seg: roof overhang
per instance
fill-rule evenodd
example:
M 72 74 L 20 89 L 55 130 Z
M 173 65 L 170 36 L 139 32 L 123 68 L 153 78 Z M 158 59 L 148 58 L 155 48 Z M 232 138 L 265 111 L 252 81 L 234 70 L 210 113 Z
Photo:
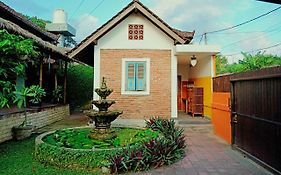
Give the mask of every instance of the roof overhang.
M 281 4 L 281 0 L 257 0 L 260 1 L 269 2 L 270 3 Z
M 75 36 L 76 32 L 76 30 L 70 25 L 66 23 L 47 23 L 45 29 L 46 27 L 47 31 L 59 34 L 62 34 L 66 36 Z

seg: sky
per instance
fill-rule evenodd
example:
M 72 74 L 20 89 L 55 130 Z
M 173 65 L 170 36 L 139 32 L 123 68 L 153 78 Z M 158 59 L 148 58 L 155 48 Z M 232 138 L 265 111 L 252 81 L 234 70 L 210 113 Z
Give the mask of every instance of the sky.
M 195 30 L 195 36 L 192 42 L 196 44 L 205 44 L 205 39 L 200 37 L 204 33 L 228 27 L 247 21 L 272 10 L 281 5 L 252 0 L 139 0 L 172 27 L 186 31 L 191 31 Z M 115 15 L 127 5 L 132 0 L 40 0 L 3 0 L 3 2 L 20 13 L 52 21 L 52 14 L 55 9 L 64 9 L 68 16 L 68 21 L 72 26 L 76 28 L 76 37 L 75 39 L 78 43 Z M 252 22 L 230 30 L 206 35 L 206 43 L 212 45 L 219 45 L 221 49 L 221 54 L 226 55 L 230 63 L 241 58 L 241 51 L 245 52 L 267 47 L 272 46 L 281 42 L 281 9 Z M 281 55 L 281 44 L 279 46 L 264 50 L 263 52 L 275 55 Z

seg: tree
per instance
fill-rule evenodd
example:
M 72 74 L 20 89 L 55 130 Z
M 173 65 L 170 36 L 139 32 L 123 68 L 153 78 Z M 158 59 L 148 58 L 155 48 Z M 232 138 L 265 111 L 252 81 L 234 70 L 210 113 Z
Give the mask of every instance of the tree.
M 228 64 L 227 58 L 226 57 L 221 55 L 217 55 L 216 58 L 216 73 L 218 74 L 222 74 L 226 72 L 226 67 Z
M 47 23 L 52 23 L 50 21 L 41 19 L 36 17 L 36 16 L 31 17 L 31 16 L 26 15 L 22 15 L 24 16 L 29 20 L 38 26 L 42 29 L 45 30 L 45 27 Z
M 219 55 L 217 57 L 216 62 L 217 70 L 217 74 L 230 73 L 242 72 L 251 70 L 255 70 L 268 67 L 274 66 L 281 65 L 281 57 L 279 56 L 274 55 L 266 54 L 260 52 L 254 55 L 247 53 L 242 53 L 243 57 L 243 59 L 238 61 L 238 63 L 233 63 L 231 64 L 227 63 L 227 61 L 226 57 Z

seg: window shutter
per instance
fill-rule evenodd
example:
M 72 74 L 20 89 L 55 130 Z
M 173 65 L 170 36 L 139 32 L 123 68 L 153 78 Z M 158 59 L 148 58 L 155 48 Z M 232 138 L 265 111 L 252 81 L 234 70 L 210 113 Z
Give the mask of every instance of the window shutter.
M 136 85 L 135 78 L 135 64 L 131 62 L 126 62 L 126 90 L 135 90 L 135 83 Z
M 137 80 L 136 86 L 137 84 L 136 90 L 143 91 L 146 89 L 146 66 L 145 62 L 140 62 L 136 64 L 137 69 L 136 74 L 136 82 Z

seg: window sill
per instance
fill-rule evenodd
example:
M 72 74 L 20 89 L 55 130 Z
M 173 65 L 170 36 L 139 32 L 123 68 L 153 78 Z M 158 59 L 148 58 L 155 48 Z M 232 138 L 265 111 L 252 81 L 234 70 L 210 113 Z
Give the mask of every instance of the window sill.
M 123 91 L 122 90 L 121 95 L 139 95 L 142 96 L 149 95 L 151 94 L 147 91 Z

